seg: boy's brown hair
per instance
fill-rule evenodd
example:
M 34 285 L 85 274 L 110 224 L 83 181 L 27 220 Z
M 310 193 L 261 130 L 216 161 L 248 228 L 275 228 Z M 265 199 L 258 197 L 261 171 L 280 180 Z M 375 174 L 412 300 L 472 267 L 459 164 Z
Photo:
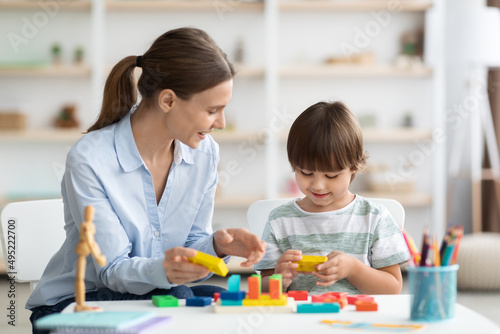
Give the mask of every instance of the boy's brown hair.
M 311 106 L 299 115 L 292 125 L 288 136 L 287 147 L 288 158 L 293 170 L 304 169 L 311 171 L 331 172 L 338 171 L 348 168 L 355 172 L 365 169 L 368 154 L 364 151 L 362 131 L 356 118 L 342 102 L 320 102 Z

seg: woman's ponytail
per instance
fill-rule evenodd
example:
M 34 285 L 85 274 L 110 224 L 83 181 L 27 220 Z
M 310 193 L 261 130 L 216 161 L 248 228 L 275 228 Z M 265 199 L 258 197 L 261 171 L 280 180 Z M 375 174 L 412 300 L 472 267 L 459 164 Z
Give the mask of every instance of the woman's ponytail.
M 103 96 L 103 100 L 100 114 L 97 120 L 92 126 L 88 128 L 87 132 L 89 132 L 103 128 L 120 120 L 124 117 L 137 100 L 137 92 L 134 75 L 134 70 L 136 66 L 137 56 L 130 56 L 123 59 L 113 67 L 106 81 Z
M 141 96 L 141 100 L 145 105 L 154 106 L 155 98 L 159 92 L 165 89 L 171 89 L 180 99 L 187 100 L 196 94 L 206 90 L 234 77 L 235 73 L 233 65 L 229 62 L 225 53 L 219 48 L 211 37 L 200 29 L 186 27 L 168 31 L 156 39 L 150 48 L 141 57 L 129 56 L 120 61 L 112 70 L 106 82 L 101 112 L 96 123 L 89 128 L 88 132 L 100 129 L 116 122 L 125 116 L 132 106 L 136 103 L 138 91 Z M 142 68 L 142 73 L 136 85 L 134 77 L 134 69 L 137 65 Z

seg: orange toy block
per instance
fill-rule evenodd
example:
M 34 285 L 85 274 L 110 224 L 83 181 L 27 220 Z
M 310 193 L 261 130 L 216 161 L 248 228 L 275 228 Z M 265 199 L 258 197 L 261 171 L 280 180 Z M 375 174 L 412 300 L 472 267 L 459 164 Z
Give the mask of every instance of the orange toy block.
M 259 275 L 251 275 L 253 276 L 249 277 L 247 281 L 248 285 L 248 291 L 249 289 L 247 296 L 248 299 L 259 299 L 259 298 L 261 294 L 261 276 Z
M 271 299 L 280 299 L 282 294 L 282 278 L 281 274 L 275 274 L 269 277 L 269 292 Z
M 296 269 L 296 271 L 314 271 L 316 270 L 315 265 L 323 263 L 329 260 L 326 256 L 318 256 L 302 255 L 302 260 L 300 261 L 293 261 L 293 263 L 297 263 L 299 265 Z
M 355 302 L 356 310 L 357 311 L 377 311 L 378 309 L 378 305 L 376 302 L 372 301 L 364 301 L 360 300 Z
M 228 269 L 223 259 L 198 251 L 195 257 L 191 257 L 187 258 L 193 263 L 198 264 L 204 266 L 211 271 L 220 276 L 226 276 L 228 272 Z
M 287 295 L 295 300 L 306 301 L 308 300 L 308 291 L 288 291 Z
M 362 294 L 360 295 L 356 295 L 348 296 L 347 298 L 349 306 L 350 305 L 355 305 L 355 302 L 358 301 L 374 301 L 374 297 L 368 295 L 364 295 Z

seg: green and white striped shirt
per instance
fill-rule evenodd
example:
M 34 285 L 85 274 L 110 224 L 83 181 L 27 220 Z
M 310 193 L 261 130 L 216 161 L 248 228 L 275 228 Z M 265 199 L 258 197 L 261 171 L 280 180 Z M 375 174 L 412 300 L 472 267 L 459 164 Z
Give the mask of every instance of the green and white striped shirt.
M 255 270 L 273 269 L 280 256 L 288 249 L 301 250 L 303 255 L 318 255 L 325 256 L 333 251 L 341 251 L 374 268 L 381 268 L 405 262 L 410 258 L 409 252 L 399 227 L 386 208 L 363 197 L 357 195 L 354 201 L 343 208 L 335 211 L 313 213 L 302 210 L 297 204 L 298 198 L 273 210 L 268 217 L 262 238 L 268 244 L 265 255 L 261 261 L 254 266 Z M 316 293 L 323 293 L 329 291 L 344 291 L 354 295 L 362 293 L 345 279 L 340 280 L 329 287 L 322 287 L 315 284 L 317 278 L 312 275 L 299 274 L 290 285 L 289 290 L 305 290 Z

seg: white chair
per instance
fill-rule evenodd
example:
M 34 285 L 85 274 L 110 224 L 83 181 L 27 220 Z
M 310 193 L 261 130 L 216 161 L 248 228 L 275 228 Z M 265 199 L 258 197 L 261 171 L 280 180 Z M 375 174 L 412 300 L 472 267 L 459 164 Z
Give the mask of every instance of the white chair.
M 273 209 L 292 200 L 292 198 L 281 198 L 279 199 L 258 200 L 250 205 L 247 211 L 247 222 L 249 231 L 261 237 L 269 214 Z M 371 200 L 386 207 L 389 211 L 399 226 L 401 230 L 403 230 L 405 217 L 405 211 L 402 205 L 397 201 L 392 199 L 378 198 L 368 198 Z
M 18 282 L 30 282 L 30 289 L 34 289 L 51 257 L 55 254 L 65 240 L 63 199 L 42 200 L 17 202 L 6 204 L 1 213 L 1 227 L 0 231 L 7 273 Z

